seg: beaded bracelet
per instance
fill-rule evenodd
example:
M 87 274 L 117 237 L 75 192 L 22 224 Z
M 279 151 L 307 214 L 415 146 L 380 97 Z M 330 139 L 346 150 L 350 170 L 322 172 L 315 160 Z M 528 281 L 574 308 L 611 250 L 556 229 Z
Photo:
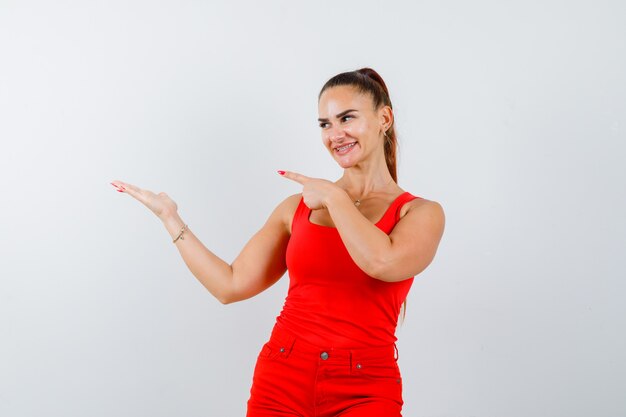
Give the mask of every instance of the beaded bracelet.
M 177 243 L 175 242 L 180 239 L 183 240 L 184 240 L 183 234 L 184 232 L 188 227 L 188 226 L 186 223 L 181 229 L 178 235 L 173 241 L 173 243 Z

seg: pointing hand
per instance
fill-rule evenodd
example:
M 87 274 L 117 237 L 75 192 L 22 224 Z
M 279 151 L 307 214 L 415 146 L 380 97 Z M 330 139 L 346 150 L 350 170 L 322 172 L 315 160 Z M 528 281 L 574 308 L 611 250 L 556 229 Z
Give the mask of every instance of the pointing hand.
M 303 186 L 302 195 L 306 206 L 313 210 L 325 208 L 327 207 L 329 197 L 338 190 L 342 190 L 337 185 L 330 181 L 323 179 L 309 177 L 295 172 L 285 171 L 279 171 L 279 174 L 302 185 Z

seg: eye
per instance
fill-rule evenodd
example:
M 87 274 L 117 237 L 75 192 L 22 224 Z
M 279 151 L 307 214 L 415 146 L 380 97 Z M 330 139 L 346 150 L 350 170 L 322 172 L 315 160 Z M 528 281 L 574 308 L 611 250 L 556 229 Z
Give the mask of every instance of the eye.
M 348 119 L 354 118 L 354 116 L 352 115 L 343 115 L 340 120 L 344 121 Z M 330 123 L 326 122 L 321 122 L 319 125 L 320 128 L 324 128 Z

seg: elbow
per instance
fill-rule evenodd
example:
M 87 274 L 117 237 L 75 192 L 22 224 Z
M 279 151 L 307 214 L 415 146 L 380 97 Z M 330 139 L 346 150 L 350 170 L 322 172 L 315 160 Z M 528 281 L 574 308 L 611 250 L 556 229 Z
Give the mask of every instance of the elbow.
M 420 268 L 417 270 L 410 271 L 404 268 L 399 267 L 399 263 L 398 260 L 388 259 L 378 259 L 380 260 L 370 263 L 368 275 L 375 279 L 385 282 L 396 282 L 405 280 L 413 277 L 419 274 L 424 268 Z
M 239 291 L 232 286 L 227 287 L 229 288 L 225 288 L 218 293 L 213 293 L 214 296 L 221 304 L 226 305 L 245 300 L 247 298 L 244 292 Z
M 394 268 L 390 268 L 391 262 L 381 257 L 370 260 L 370 262 L 367 266 L 366 273 L 373 278 L 386 282 L 393 281 L 390 277 L 390 272 Z
M 214 295 L 217 300 L 223 305 L 226 305 L 231 304 L 235 302 L 240 301 L 239 299 L 233 296 L 233 294 L 224 293 L 222 294 Z
M 232 303 L 235 302 L 231 299 L 224 297 L 216 297 L 219 302 L 223 305 L 227 305 Z
M 230 273 L 226 279 L 219 281 L 219 285 L 211 288 L 205 286 L 209 291 L 221 304 L 225 305 L 233 303 L 240 300 L 237 296 L 237 292 L 235 291 L 233 283 L 234 277 L 232 266 L 230 266 Z
M 407 276 L 402 276 L 398 275 L 398 271 L 391 268 L 386 268 L 381 267 L 368 275 L 375 279 L 385 282 L 389 282 L 389 283 L 401 281 L 408 279 L 415 275 Z
M 237 301 L 238 301 L 233 295 L 233 294 L 227 291 L 214 292 L 210 291 L 209 291 L 214 297 L 216 299 L 222 304 L 225 305 L 233 303 Z
M 368 275 L 373 278 L 384 282 L 392 282 L 397 281 L 397 279 L 393 279 L 389 274 L 383 271 L 379 270 L 376 271 L 369 274 Z

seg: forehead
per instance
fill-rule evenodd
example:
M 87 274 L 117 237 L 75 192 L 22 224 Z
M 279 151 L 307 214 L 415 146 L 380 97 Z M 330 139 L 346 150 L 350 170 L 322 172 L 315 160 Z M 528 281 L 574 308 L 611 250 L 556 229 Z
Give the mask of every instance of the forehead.
M 334 116 L 344 110 L 349 109 L 354 109 L 362 111 L 372 110 L 373 105 L 373 101 L 370 95 L 359 91 L 354 86 L 335 86 L 324 91 L 321 96 L 318 103 L 318 109 L 320 117 Z

